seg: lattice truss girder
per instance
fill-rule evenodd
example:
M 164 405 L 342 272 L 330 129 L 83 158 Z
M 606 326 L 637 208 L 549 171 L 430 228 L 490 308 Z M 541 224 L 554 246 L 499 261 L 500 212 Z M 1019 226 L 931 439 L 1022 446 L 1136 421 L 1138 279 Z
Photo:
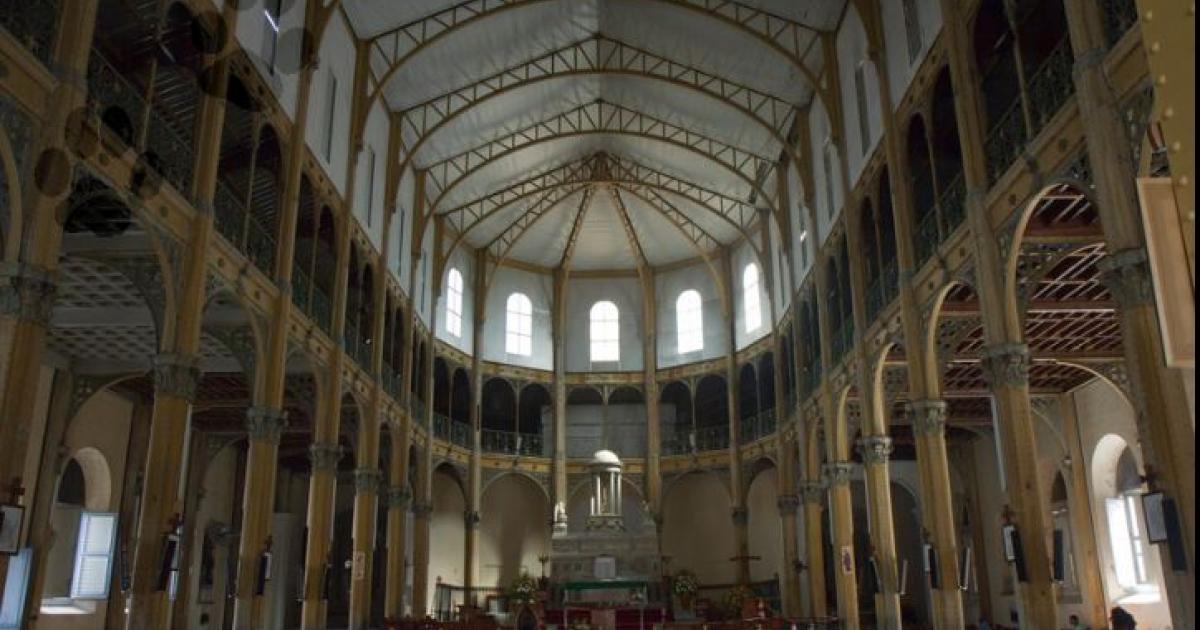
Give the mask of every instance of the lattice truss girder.
M 476 225 L 520 200 L 547 189 L 567 187 L 573 184 L 612 183 L 638 185 L 671 192 L 707 209 L 744 232 L 752 225 L 758 216 L 760 210 L 751 204 L 642 165 L 626 158 L 599 153 L 571 162 L 498 190 L 488 195 L 443 212 L 451 227 L 461 234 L 466 232 Z
M 478 21 L 500 11 L 526 5 L 531 5 L 546 0 L 466 0 L 426 17 L 376 35 L 370 41 L 371 55 L 378 63 L 372 66 L 372 94 L 381 92 L 386 83 L 411 57 L 437 39 L 468 24 Z M 803 68 L 803 59 L 818 31 L 810 26 L 784 18 L 734 0 L 657 0 L 663 3 L 705 13 L 762 39 L 790 58 L 793 64 Z
M 573 109 L 436 162 L 428 166 L 427 206 L 436 210 L 448 191 L 479 169 L 505 156 L 527 147 L 559 137 L 587 134 L 615 133 L 632 135 L 669 143 L 703 155 L 739 176 L 753 187 L 764 180 L 774 165 L 770 159 L 672 123 L 617 104 L 597 101 Z
M 783 146 L 796 109 L 793 105 L 772 95 L 603 36 L 598 35 L 548 53 L 453 91 L 433 98 L 402 111 L 399 116 L 402 131 L 410 142 L 408 160 L 434 132 L 456 115 L 487 99 L 522 85 L 549 78 L 590 73 L 629 74 L 658 78 L 702 91 L 741 111 L 771 131 Z

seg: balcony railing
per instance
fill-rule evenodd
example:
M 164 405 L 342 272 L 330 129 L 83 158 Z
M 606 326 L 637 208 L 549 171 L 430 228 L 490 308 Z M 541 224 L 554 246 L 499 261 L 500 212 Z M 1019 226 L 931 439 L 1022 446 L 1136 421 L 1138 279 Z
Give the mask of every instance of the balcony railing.
M 960 171 L 948 183 L 943 185 L 938 202 L 942 222 L 944 226 L 942 240 L 949 238 L 965 220 L 966 206 L 965 181 Z
M 930 258 L 936 250 L 942 239 L 941 239 L 938 216 L 935 208 L 931 208 L 920 220 L 917 224 L 914 236 L 914 245 L 918 264 L 922 264 Z
M 483 429 L 481 437 L 481 447 L 484 452 L 501 454 L 540 457 L 544 456 L 544 441 L 542 435 Z
M 471 428 L 468 423 L 456 421 L 442 414 L 435 413 L 433 417 L 434 438 L 468 449 L 471 448 Z
M 1135 0 L 1097 0 L 1106 40 L 1109 47 L 1115 45 L 1138 21 L 1138 10 Z
M 853 344 L 854 328 L 854 324 L 852 319 L 844 319 L 835 331 L 831 340 L 832 352 L 834 361 L 838 360 L 847 353 Z
M 742 421 L 740 425 L 740 436 L 742 444 L 748 444 L 767 437 L 775 433 L 777 426 L 776 415 L 774 409 L 767 409 L 762 411 L 757 415 Z
M 1030 138 L 1036 138 L 1041 131 L 1058 112 L 1074 93 L 1075 87 L 1072 76 L 1074 57 L 1069 37 L 1064 35 L 1052 51 L 1029 78 L 1027 89 L 1030 106 L 1032 128 Z
M 984 145 L 989 184 L 995 183 L 1018 157 L 1024 148 L 1027 141 L 1027 132 L 1020 98 L 1014 98 L 1008 110 L 1003 113 L 989 130 Z
M 408 404 L 410 416 L 415 419 L 415 424 L 423 424 L 425 417 L 425 406 L 422 400 L 419 399 L 415 396 L 410 396 Z
M 292 301 L 298 310 L 308 313 L 311 305 L 310 294 L 309 296 L 310 281 L 307 273 L 299 266 L 293 266 L 291 279 L 292 289 L 291 295 Z
M 664 440 L 661 446 L 662 455 L 683 455 L 695 453 L 727 450 L 729 446 L 729 428 L 725 425 L 709 427 L 703 427 L 679 436 L 673 440 Z
M 0 25 L 44 64 L 50 66 L 59 16 L 61 12 L 60 0 L 0 0 Z

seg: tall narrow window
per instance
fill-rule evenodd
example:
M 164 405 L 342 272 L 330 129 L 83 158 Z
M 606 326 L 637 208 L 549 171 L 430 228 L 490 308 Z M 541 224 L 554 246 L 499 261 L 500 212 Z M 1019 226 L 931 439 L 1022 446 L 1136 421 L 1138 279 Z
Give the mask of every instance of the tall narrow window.
M 506 353 L 530 357 L 532 348 L 532 305 L 530 299 L 522 293 L 513 293 L 507 298 L 506 313 Z
M 452 268 L 448 271 L 447 288 L 446 311 L 446 330 L 457 337 L 461 337 L 463 290 L 463 279 L 458 269 Z
M 686 290 L 679 295 L 676 302 L 677 336 L 677 350 L 680 354 L 697 351 L 703 349 L 703 327 L 702 302 L 700 294 L 695 290 Z
M 743 304 L 745 324 L 745 331 L 750 332 L 758 329 L 761 325 L 760 276 L 759 270 L 756 264 L 750 263 L 744 268 L 743 277 Z
M 337 88 L 338 84 L 337 77 L 331 71 L 328 77 L 325 132 L 323 144 L 323 151 L 326 163 L 331 162 L 332 158 L 334 131 L 337 97 Z
M 1142 534 L 1137 506 L 1139 494 L 1134 491 L 1114 498 L 1106 499 L 1106 504 L 1115 571 L 1118 583 L 1123 587 L 1132 590 L 1149 583 L 1146 567 L 1145 544 Z
M 807 226 L 807 222 L 804 217 L 805 210 L 802 206 L 800 209 L 800 222 L 801 228 L 798 239 L 799 241 L 798 247 L 800 255 L 801 272 L 809 266 L 808 259 L 808 240 L 809 232 Z
M 376 157 L 373 148 L 368 147 L 366 158 L 366 188 L 365 192 L 366 206 L 366 220 L 368 228 L 372 225 L 373 220 L 375 181 Z
M 620 356 L 619 347 L 619 312 L 615 304 L 609 301 L 601 301 L 594 304 L 590 311 L 590 357 L 592 362 L 618 361 Z
M 276 69 L 278 50 L 282 4 L 283 0 L 266 0 L 264 8 L 263 33 L 263 58 L 270 73 L 274 74 Z
M 922 34 L 918 8 L 916 0 L 902 0 L 902 8 L 905 26 L 905 30 L 909 61 L 910 65 L 916 61 L 920 54 L 923 47 Z
M 826 198 L 826 217 L 831 221 L 835 214 L 835 195 L 833 167 L 834 161 L 834 147 L 830 139 L 827 139 L 823 152 L 823 170 Z
M 858 120 L 862 155 L 866 155 L 870 147 L 871 141 L 871 133 L 868 108 L 866 68 L 868 63 L 864 60 L 856 68 L 854 77 L 858 114 Z
M 71 584 L 71 597 L 77 599 L 106 599 L 109 591 L 117 515 L 113 513 L 85 512 L 80 514 L 79 536 L 76 548 L 74 569 Z

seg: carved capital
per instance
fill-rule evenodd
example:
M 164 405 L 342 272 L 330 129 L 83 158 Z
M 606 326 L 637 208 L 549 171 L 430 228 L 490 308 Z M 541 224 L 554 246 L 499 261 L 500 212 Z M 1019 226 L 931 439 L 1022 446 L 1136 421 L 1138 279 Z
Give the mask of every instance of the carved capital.
M 905 412 L 909 417 L 913 432 L 916 436 L 935 436 L 944 434 L 947 416 L 947 404 L 944 400 L 927 399 L 909 401 L 905 406 Z
M 154 374 L 154 381 L 156 393 L 179 397 L 189 401 L 194 400 L 197 387 L 202 376 L 197 357 L 177 354 L 160 354 L 155 357 L 153 362 Z
M 309 449 L 309 458 L 313 471 L 323 471 L 330 472 L 336 470 L 337 466 L 343 455 L 343 450 L 341 446 L 335 443 L 322 442 L 318 442 L 311 445 Z
M 854 466 L 853 462 L 843 461 L 841 462 L 829 463 L 822 465 L 822 471 L 824 483 L 827 487 L 845 486 L 849 485 L 854 470 Z
M 893 449 L 893 441 L 889 436 L 876 435 L 862 437 L 858 444 L 863 461 L 865 465 L 886 465 Z
M 731 517 L 735 526 L 745 526 L 748 522 L 748 510 L 744 507 L 734 507 L 731 512 Z
M 805 481 L 800 484 L 799 489 L 799 497 L 802 503 L 807 504 L 820 504 L 824 496 L 826 488 L 821 481 Z
M 353 471 L 354 486 L 357 493 L 377 493 L 383 482 L 383 477 L 381 472 L 376 469 L 370 469 L 358 468 Z
M 411 510 L 415 518 L 420 519 L 428 519 L 432 513 L 433 508 L 431 503 L 419 502 L 414 502 L 412 506 Z
M 402 509 L 406 509 L 412 501 L 412 493 L 406 486 L 388 486 L 385 496 L 386 504 L 389 509 L 395 508 Z
M 781 517 L 794 516 L 799 508 L 800 502 L 800 498 L 794 494 L 787 494 L 777 497 L 777 507 Z
M 1155 300 L 1153 286 L 1146 252 L 1143 248 L 1123 249 L 1097 262 L 1103 284 L 1108 288 L 1120 306 L 1127 309 L 1144 306 L 1152 306 Z
M 257 406 L 247 409 L 246 416 L 246 429 L 249 439 L 265 441 L 278 444 L 283 429 L 287 423 L 287 414 L 285 410 Z
M 3 263 L 0 267 L 0 314 L 44 327 L 49 325 L 56 294 L 56 285 L 48 272 L 26 265 L 11 263 Z
M 1028 346 L 1023 343 L 1013 342 L 992 345 L 984 348 L 982 359 L 982 366 L 986 380 L 993 388 L 1007 386 L 1013 387 L 1027 385 L 1029 377 L 1030 357 Z
M 464 512 L 464 525 L 468 530 L 477 528 L 481 520 L 481 517 L 478 511 L 469 510 Z

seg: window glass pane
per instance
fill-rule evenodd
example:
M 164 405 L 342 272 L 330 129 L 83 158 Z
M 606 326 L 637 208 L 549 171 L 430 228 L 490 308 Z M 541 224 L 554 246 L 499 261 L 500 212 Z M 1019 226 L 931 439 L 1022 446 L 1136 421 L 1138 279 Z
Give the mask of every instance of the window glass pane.
M 506 353 L 528 356 L 531 354 L 532 314 L 532 306 L 528 297 L 520 293 L 514 293 L 509 296 L 506 306 Z
M 1108 498 L 1106 502 L 1111 545 L 1116 576 L 1119 584 L 1126 587 L 1133 587 L 1137 581 L 1131 542 L 1129 535 L 1128 522 L 1124 501 L 1120 498 Z
M 756 330 L 762 325 L 759 280 L 759 271 L 757 265 L 751 263 L 746 266 L 743 273 L 743 304 L 745 324 L 745 331 L 750 332 Z
M 595 303 L 590 312 L 590 323 L 591 361 L 619 361 L 619 316 L 617 308 L 613 302 L 603 301 Z
M 687 290 L 680 294 L 676 302 L 677 332 L 677 349 L 679 353 L 693 352 L 703 349 L 702 301 L 698 292 L 694 290 Z
M 915 62 L 919 55 L 923 46 L 921 28 L 916 0 L 903 0 L 902 7 L 904 16 L 906 39 L 908 48 L 909 64 Z
M 448 274 L 446 310 L 446 330 L 455 336 L 461 336 L 462 296 L 463 279 L 458 269 L 451 268 Z
M 81 599 L 106 599 L 108 594 L 117 515 L 112 513 L 83 512 L 80 516 L 79 539 L 76 548 L 75 566 L 71 587 L 71 597 Z

